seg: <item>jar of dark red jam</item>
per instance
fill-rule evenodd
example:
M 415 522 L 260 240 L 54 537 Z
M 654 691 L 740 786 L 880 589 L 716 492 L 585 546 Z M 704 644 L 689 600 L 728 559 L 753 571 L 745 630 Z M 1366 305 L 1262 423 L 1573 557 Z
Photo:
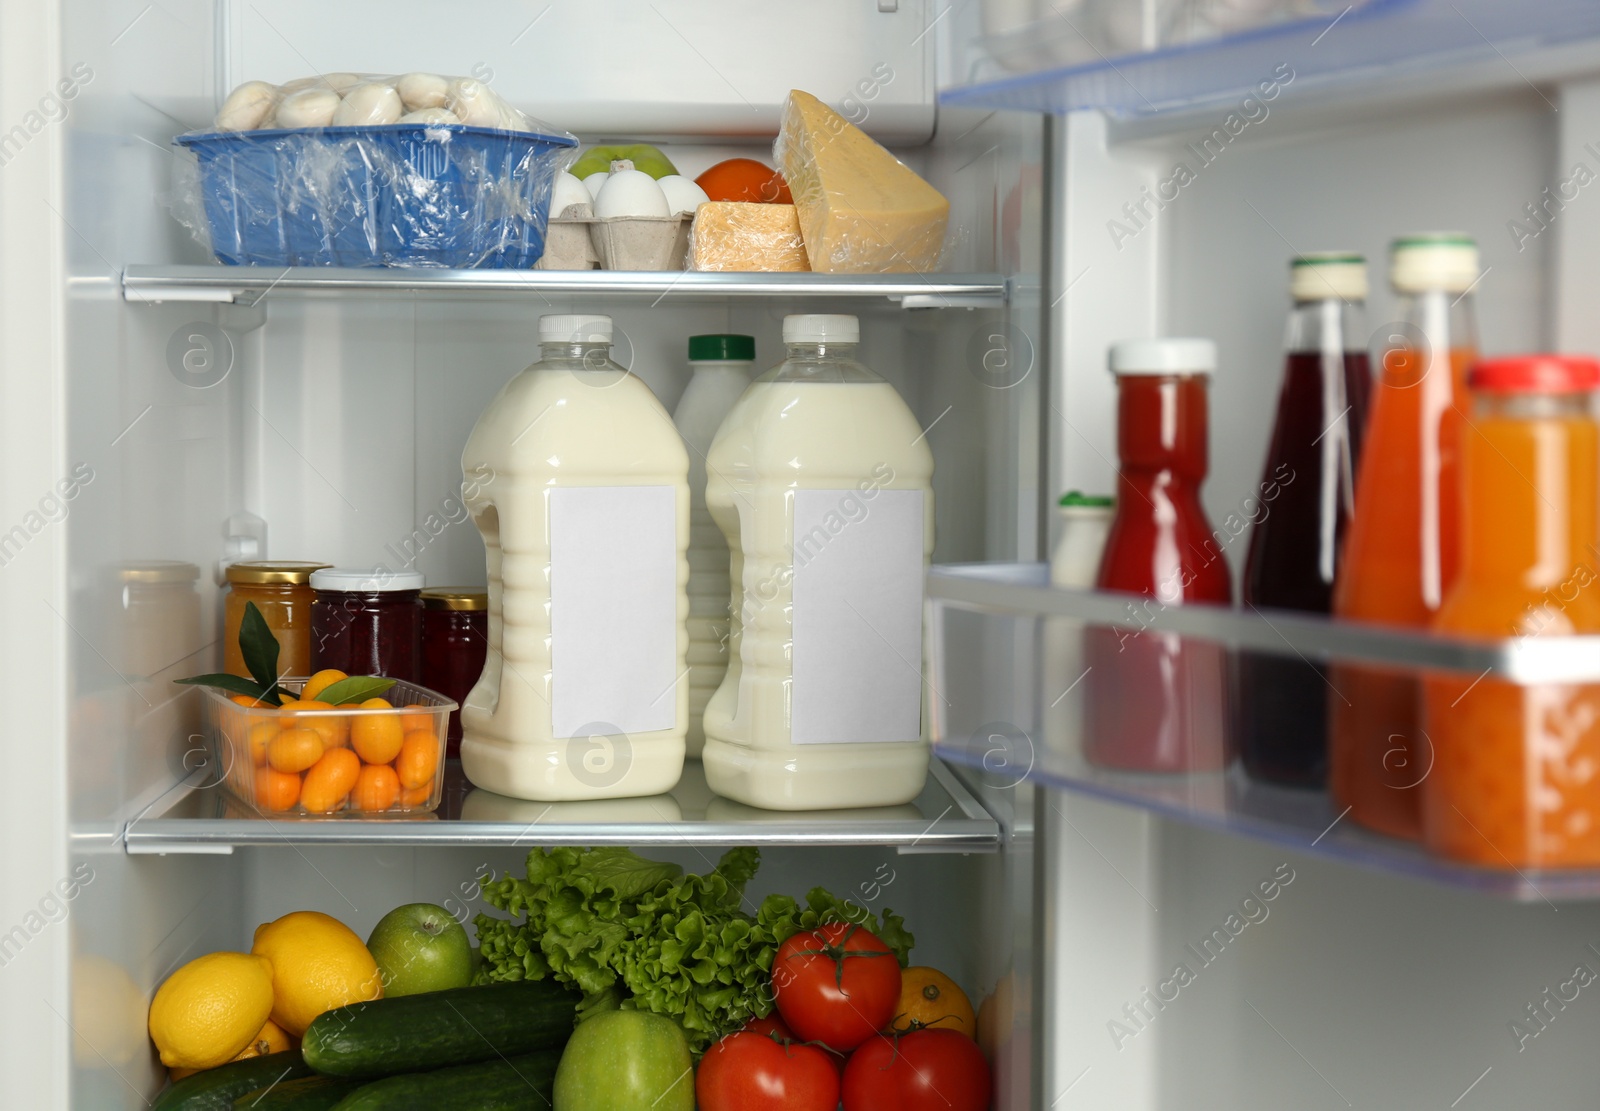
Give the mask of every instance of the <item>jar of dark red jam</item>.
M 313 572 L 310 583 L 314 596 L 311 613 L 311 672 L 334 668 L 351 675 L 375 675 L 421 683 L 421 607 L 419 599 L 425 579 L 420 571 L 395 572 L 348 568 L 330 568 Z
M 423 611 L 422 654 L 422 684 L 461 704 L 478 680 L 486 660 L 487 646 L 488 597 L 485 592 L 469 588 L 430 588 L 421 592 Z M 462 732 L 459 708 L 450 715 L 447 757 L 458 758 Z

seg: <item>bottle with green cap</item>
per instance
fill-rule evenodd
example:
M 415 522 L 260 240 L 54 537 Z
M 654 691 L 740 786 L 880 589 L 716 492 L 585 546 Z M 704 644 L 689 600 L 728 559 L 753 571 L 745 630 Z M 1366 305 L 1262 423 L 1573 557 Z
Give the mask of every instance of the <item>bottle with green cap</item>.
M 1051 581 L 1054 586 L 1082 588 L 1092 588 L 1095 582 L 1104 545 L 1114 512 L 1114 502 L 1111 496 L 1086 494 L 1073 490 L 1062 495 L 1058 502 L 1059 530 L 1051 561 Z
M 735 334 L 691 335 L 687 345 L 692 377 L 674 411 L 673 420 L 689 449 L 689 479 L 691 496 L 688 665 L 689 709 L 686 755 L 698 759 L 704 746 L 703 715 L 706 706 L 725 674 L 728 662 L 730 585 L 728 544 L 706 507 L 706 456 L 719 426 L 749 385 L 755 352 L 754 337 Z

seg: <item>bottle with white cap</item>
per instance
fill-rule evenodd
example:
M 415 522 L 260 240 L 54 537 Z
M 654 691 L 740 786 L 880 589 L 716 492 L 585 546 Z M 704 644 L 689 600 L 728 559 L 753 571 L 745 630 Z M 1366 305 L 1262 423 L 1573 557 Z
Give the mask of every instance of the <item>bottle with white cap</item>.
M 647 796 L 669 790 L 681 776 L 687 715 L 686 652 L 689 504 L 687 452 L 668 414 L 645 383 L 611 360 L 612 320 L 604 315 L 546 315 L 539 320 L 540 359 L 510 381 L 480 417 L 463 451 L 464 500 L 486 542 L 489 602 L 488 655 L 481 677 L 463 704 L 461 759 L 466 777 L 487 790 L 520 798 L 549 801 Z
M 1472 291 L 1482 274 L 1475 241 L 1459 232 L 1403 236 L 1392 243 L 1390 278 L 1403 306 L 1403 321 L 1380 337 L 1383 347 L 1356 484 L 1355 507 L 1334 588 L 1333 612 L 1341 617 L 1413 628 L 1429 627 L 1456 575 L 1460 508 L 1459 456 L 1467 402 L 1466 373 L 1478 355 Z M 1420 725 L 1420 688 L 1414 676 L 1341 665 L 1331 669 L 1330 680 L 1341 696 L 1330 701 L 1329 790 L 1354 821 L 1390 835 L 1416 838 L 1420 831 L 1420 782 L 1432 762 L 1431 744 Z
M 692 376 L 674 411 L 674 421 L 689 448 L 689 476 L 691 492 L 688 677 L 689 701 L 687 756 L 699 758 L 704 742 L 702 718 L 706 705 L 726 672 L 729 647 L 729 550 L 727 541 L 705 506 L 706 455 L 721 423 L 749 385 L 755 352 L 755 339 L 745 334 L 691 335 L 687 346 Z
M 785 361 L 753 382 L 723 422 L 708 454 L 707 505 L 730 544 L 732 621 L 728 670 L 704 714 L 707 781 L 718 794 L 749 805 L 784 810 L 884 806 L 908 802 L 921 792 L 928 765 L 928 723 L 923 701 L 923 578 L 935 537 L 931 452 L 917 419 L 893 387 L 858 361 L 859 323 L 853 316 L 809 315 L 784 318 Z
M 1226 529 L 1212 530 L 1199 495 L 1208 470 L 1208 384 L 1217 361 L 1214 342 L 1203 339 L 1158 339 L 1118 343 L 1110 351 L 1110 366 L 1118 381 L 1117 445 L 1120 460 L 1115 514 L 1095 585 L 1100 589 L 1143 596 L 1129 603 L 1134 628 L 1092 627 L 1086 631 L 1085 757 L 1095 764 L 1120 769 L 1171 773 L 1220 770 L 1232 759 L 1227 730 L 1228 667 L 1225 650 L 1217 645 L 1142 628 L 1144 614 L 1177 604 L 1231 602 L 1231 583 L 1225 551 L 1233 535 Z
M 1242 516 L 1252 524 L 1241 594 L 1247 606 L 1328 614 L 1344 536 L 1354 507 L 1354 482 L 1372 383 L 1361 311 L 1368 292 L 1364 257 L 1340 251 L 1298 257 L 1291 261 L 1290 282 L 1294 305 L 1288 320 L 1285 369 L 1261 483 L 1241 502 Z M 1294 656 L 1245 651 L 1238 655 L 1237 731 L 1244 768 L 1255 778 L 1289 785 L 1321 787 L 1326 777 L 1326 705 L 1330 691 L 1322 667 Z

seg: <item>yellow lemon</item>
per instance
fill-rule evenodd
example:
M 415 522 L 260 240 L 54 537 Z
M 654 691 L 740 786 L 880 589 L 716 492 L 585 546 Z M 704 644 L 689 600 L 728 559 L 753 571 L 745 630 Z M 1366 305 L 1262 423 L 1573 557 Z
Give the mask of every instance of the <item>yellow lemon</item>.
M 272 965 L 266 960 L 251 954 L 219 952 L 200 957 L 179 968 L 159 987 L 149 1009 L 148 1028 L 163 1063 L 169 1067 L 207 1069 L 228 1062 L 244 1049 L 267 1020 L 273 1006 Z
M 274 998 L 270 1017 L 292 1036 L 301 1036 L 317 1014 L 354 1002 L 381 998 L 382 984 L 376 962 L 358 935 L 336 919 L 320 912 L 296 911 L 257 928 L 251 952 L 271 962 Z
M 255 1036 L 229 1063 L 280 1052 L 285 1052 L 295 1047 L 293 1041 L 283 1029 L 269 1019 Z M 174 1083 L 202 1070 L 190 1068 L 173 1068 L 168 1070 L 170 1078 Z
M 311 676 L 306 683 L 299 696 L 299 700 L 316 700 L 322 692 L 335 683 L 349 677 L 339 669 L 324 669 Z

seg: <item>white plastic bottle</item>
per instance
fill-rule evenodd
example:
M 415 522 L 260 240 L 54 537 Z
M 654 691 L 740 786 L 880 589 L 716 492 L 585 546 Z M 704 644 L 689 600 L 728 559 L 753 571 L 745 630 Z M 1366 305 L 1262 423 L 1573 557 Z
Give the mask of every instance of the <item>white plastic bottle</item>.
M 672 417 L 689 450 L 689 477 L 691 496 L 689 567 L 688 729 L 686 756 L 700 758 L 704 741 L 702 718 L 706 705 L 723 678 L 728 663 L 730 579 L 728 542 L 705 506 L 706 457 L 719 426 L 749 384 L 756 349 L 753 336 L 720 334 L 690 336 L 687 352 L 692 375 Z
M 859 323 L 851 316 L 789 316 L 783 323 L 787 360 L 752 383 L 725 420 L 708 454 L 707 504 L 730 545 L 734 621 L 728 670 L 704 715 L 707 781 L 718 794 L 749 805 L 784 810 L 897 805 L 917 797 L 927 775 L 928 747 L 922 673 L 923 578 L 935 537 L 931 453 L 917 420 L 893 387 L 856 361 Z
M 1041 717 L 1046 746 L 1055 751 L 1076 751 L 1081 744 L 1085 693 L 1082 624 L 1069 618 L 1054 616 L 1043 619 L 1042 683 L 1046 689 Z M 1070 491 L 1058 500 L 1059 532 L 1050 563 L 1050 578 L 1052 586 L 1082 589 L 1093 588 L 1114 512 L 1113 498 Z
M 558 315 L 540 318 L 541 359 L 510 381 L 480 417 L 463 451 L 464 499 L 486 541 L 490 647 L 483 674 L 463 705 L 462 769 L 475 785 L 500 794 L 547 801 L 645 796 L 669 790 L 681 775 L 687 712 L 685 672 L 689 520 L 688 455 L 669 416 L 647 385 L 609 359 L 612 323 L 606 316 Z

